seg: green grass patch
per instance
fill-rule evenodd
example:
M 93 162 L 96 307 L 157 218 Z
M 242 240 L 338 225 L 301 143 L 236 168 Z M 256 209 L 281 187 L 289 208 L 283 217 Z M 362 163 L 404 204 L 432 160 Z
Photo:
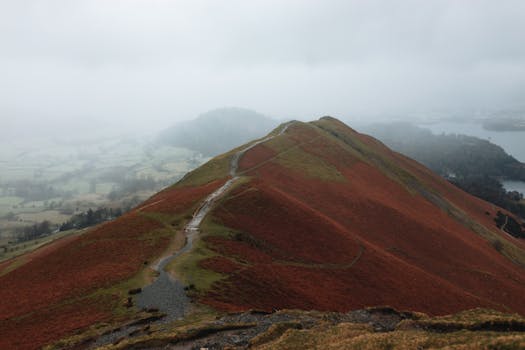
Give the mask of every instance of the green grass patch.
M 201 225 L 201 234 L 194 240 L 192 249 L 187 253 L 170 262 L 166 268 L 167 271 L 173 271 L 177 276 L 187 286 L 191 285 L 194 292 L 201 294 L 211 289 L 213 284 L 226 278 L 226 275 L 202 268 L 199 263 L 204 260 L 212 257 L 219 256 L 216 252 L 210 249 L 202 238 L 211 236 L 215 237 L 232 238 L 239 232 L 228 228 L 218 223 L 211 217 L 207 217 Z
M 306 152 L 299 148 L 294 148 L 281 153 L 276 158 L 277 163 L 291 169 L 295 170 L 304 174 L 308 177 L 314 178 L 326 181 L 332 181 L 343 182 L 347 179 L 333 166 L 328 164 L 320 158 L 312 154 Z
M 218 255 L 207 247 L 205 242 L 198 238 L 193 244 L 192 250 L 169 263 L 167 267 L 166 266 L 167 271 L 174 271 L 179 279 L 181 279 L 185 285 L 192 286 L 193 291 L 200 294 L 209 290 L 213 284 L 225 278 L 225 275 L 204 269 L 199 264 L 201 261 Z
M 178 182 L 173 187 L 198 186 L 203 185 L 216 180 L 229 176 L 230 167 L 230 163 L 232 155 L 231 152 L 216 157 L 212 159 L 198 168 L 188 173 Z
M 279 153 L 296 145 L 296 142 L 292 139 L 288 137 L 276 137 L 272 139 L 271 139 L 264 143 L 265 146 L 273 150 L 277 153 Z
M 191 214 L 195 208 L 191 207 L 183 212 L 176 214 L 168 214 L 153 212 L 141 212 L 141 215 L 154 220 L 158 222 L 168 228 L 176 230 L 178 229 L 182 229 L 188 220 L 191 216 Z
M 201 225 L 202 237 L 212 236 L 215 237 L 231 238 L 240 232 L 239 231 L 229 228 L 219 223 L 217 219 L 210 215 L 210 216 L 205 219 Z

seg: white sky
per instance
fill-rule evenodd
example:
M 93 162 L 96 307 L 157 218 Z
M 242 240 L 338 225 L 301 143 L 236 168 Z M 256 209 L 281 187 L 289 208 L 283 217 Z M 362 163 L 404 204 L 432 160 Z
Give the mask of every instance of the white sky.
M 431 111 L 525 109 L 525 1 L 513 0 L 399 0 L 313 1 L 305 0 L 171 1 L 163 0 L 0 0 L 0 135 L 16 135 L 22 128 L 41 132 L 68 130 L 74 127 L 84 133 L 100 128 L 156 130 L 217 107 L 236 106 L 250 108 L 275 117 L 315 118 L 327 114 L 346 118 L 366 114 L 384 115 Z

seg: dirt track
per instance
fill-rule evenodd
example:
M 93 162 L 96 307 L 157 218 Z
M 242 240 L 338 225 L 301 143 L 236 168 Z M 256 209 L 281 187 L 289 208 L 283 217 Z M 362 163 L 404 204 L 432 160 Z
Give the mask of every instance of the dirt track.
M 277 135 L 266 137 L 253 143 L 234 154 L 230 164 L 230 174 L 232 178 L 228 180 L 225 184 L 208 195 L 196 211 L 189 223 L 185 226 L 184 230 L 186 237 L 186 244 L 182 249 L 175 253 L 160 260 L 153 268 L 159 273 L 159 277 L 151 284 L 145 287 L 136 299 L 137 306 L 143 309 L 149 309 L 154 308 L 166 314 L 165 322 L 180 318 L 184 316 L 189 300 L 185 293 L 183 284 L 175 279 L 167 273 L 164 269 L 172 260 L 192 249 L 194 240 L 199 233 L 199 227 L 203 220 L 215 205 L 218 200 L 241 178 L 237 174 L 239 161 L 246 152 L 256 146 L 284 133 L 290 124 L 286 124 Z

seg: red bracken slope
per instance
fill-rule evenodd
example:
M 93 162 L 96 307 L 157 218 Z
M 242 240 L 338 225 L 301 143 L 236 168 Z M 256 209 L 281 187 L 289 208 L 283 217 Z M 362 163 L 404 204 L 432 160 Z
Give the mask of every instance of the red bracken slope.
M 497 230 L 493 219 L 498 208 L 464 193 L 417 163 L 391 151 L 375 139 L 359 134 L 334 118 L 324 118 L 311 123 L 295 122 L 283 133 L 248 150 L 241 159 L 238 174 L 242 177 L 218 203 L 201 226 L 200 242 L 195 242 L 193 256 L 181 256 L 178 274 L 186 283 L 197 283 L 191 293 L 202 303 L 224 310 L 297 308 L 340 311 L 385 304 L 398 308 L 440 314 L 481 306 L 525 314 L 525 243 Z M 215 158 L 190 174 L 174 186 L 159 193 L 123 217 L 82 234 L 63 239 L 36 251 L 0 264 L 0 349 L 35 349 L 97 323 L 132 317 L 132 312 L 123 313 L 122 306 L 129 289 L 143 284 L 140 273 L 167 250 L 172 239 L 207 195 L 222 185 L 229 176 L 231 152 Z
M 202 268 L 228 274 L 201 298 L 202 302 L 224 310 L 292 308 L 345 311 L 366 306 L 387 304 L 398 308 L 440 314 L 481 306 L 525 313 L 525 276 L 523 243 L 497 229 L 493 221 L 497 208 L 459 190 L 417 163 L 391 151 L 376 140 L 356 132 L 334 118 L 324 118 L 312 123 L 294 123 L 285 134 L 256 147 L 246 153 L 241 162 L 241 169 L 251 180 L 232 190 L 213 213 L 213 221 L 236 234 L 205 235 L 204 240 L 217 255 L 200 263 Z
M 106 223 L 82 235 L 65 238 L 36 251 L 0 265 L 0 349 L 36 349 L 50 342 L 55 341 L 77 330 L 99 322 L 114 320 L 113 310 L 121 306 L 127 295 L 127 290 L 111 289 L 107 288 L 130 279 L 143 269 L 145 263 L 150 262 L 166 249 L 174 233 L 164 227 L 170 224 L 169 219 L 160 220 L 149 214 L 154 213 L 172 215 L 175 220 L 181 215 L 191 215 L 191 210 L 207 195 L 222 184 L 220 180 L 198 187 L 174 188 L 161 192 L 133 211 L 112 222 Z

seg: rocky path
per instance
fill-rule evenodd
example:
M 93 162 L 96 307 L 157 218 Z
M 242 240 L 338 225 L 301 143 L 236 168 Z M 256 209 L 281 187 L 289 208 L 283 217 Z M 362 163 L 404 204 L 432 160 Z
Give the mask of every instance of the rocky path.
M 401 321 L 417 318 L 411 313 L 399 312 L 389 307 L 356 310 L 346 313 L 330 313 L 284 310 L 272 313 L 253 311 L 226 315 L 214 321 L 195 327 L 186 334 L 175 332 L 173 337 L 161 337 L 154 335 L 147 338 L 138 339 L 123 349 L 147 349 L 156 350 L 167 349 L 174 350 L 225 349 L 250 349 L 281 336 L 286 330 L 300 330 L 304 331 L 318 327 L 336 326 L 343 323 L 365 324 L 369 326 L 368 333 L 381 333 L 393 331 Z
M 292 123 L 288 123 L 282 127 L 278 134 L 266 137 L 260 140 L 255 142 L 235 153 L 231 160 L 230 167 L 230 174 L 231 178 L 222 186 L 207 196 L 184 229 L 186 237 L 186 243 L 183 248 L 171 255 L 162 258 L 153 268 L 159 274 L 153 283 L 143 288 L 141 292 L 135 297 L 135 302 L 138 308 L 146 310 L 157 310 L 166 316 L 151 323 L 167 323 L 184 317 L 187 311 L 190 301 L 186 294 L 183 284 L 165 271 L 165 267 L 172 261 L 179 256 L 191 250 L 195 239 L 199 233 L 199 228 L 201 223 L 217 202 L 240 178 L 237 173 L 240 160 L 245 153 L 256 146 L 284 133 Z M 137 326 L 126 326 L 100 337 L 93 345 L 96 347 L 106 344 L 112 343 L 131 334 L 138 332 L 143 326 L 135 325 Z
M 184 316 L 185 308 L 189 301 L 184 292 L 184 288 L 182 284 L 167 273 L 164 269 L 172 260 L 184 253 L 192 249 L 194 239 L 198 235 L 200 225 L 204 219 L 218 201 L 240 178 L 237 174 L 240 160 L 245 153 L 256 146 L 284 133 L 290 124 L 286 124 L 277 135 L 270 136 L 253 143 L 234 154 L 231 160 L 230 167 L 230 174 L 232 178 L 228 180 L 225 184 L 206 197 L 201 206 L 197 209 L 189 223 L 185 226 L 184 231 L 186 238 L 186 243 L 184 247 L 174 254 L 164 258 L 153 268 L 159 273 L 159 277 L 150 285 L 144 288 L 136 299 L 137 305 L 141 308 L 155 308 L 167 314 L 166 321 L 170 321 Z

